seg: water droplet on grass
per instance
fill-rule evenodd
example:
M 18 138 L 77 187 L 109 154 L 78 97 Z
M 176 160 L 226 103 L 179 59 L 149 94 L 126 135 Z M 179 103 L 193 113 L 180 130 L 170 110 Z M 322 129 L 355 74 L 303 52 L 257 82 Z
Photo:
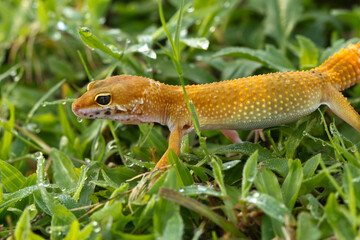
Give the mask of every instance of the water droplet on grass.
M 230 7 L 230 3 L 226 1 L 225 3 L 224 1 L 223 5 L 222 3 L 223 7 L 227 8 Z
M 84 120 L 79 117 L 77 117 L 77 121 L 80 123 L 84 122 L 82 121 Z
M 38 160 L 42 159 L 43 157 L 43 153 L 39 151 L 40 152 L 36 152 L 34 155 L 35 159 Z
M 207 190 L 207 188 L 203 186 L 199 186 L 197 187 L 198 191 L 199 191 L 203 192 Z
M 57 23 L 57 28 L 62 31 L 65 31 L 67 28 L 64 22 L 60 21 Z

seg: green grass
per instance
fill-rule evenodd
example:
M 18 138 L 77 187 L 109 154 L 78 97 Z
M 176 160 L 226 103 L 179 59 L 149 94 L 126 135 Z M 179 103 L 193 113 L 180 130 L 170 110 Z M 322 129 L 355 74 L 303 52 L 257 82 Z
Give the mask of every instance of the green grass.
M 272 239 L 276 237 L 286 239 L 354 239 L 360 237 L 360 133 L 323 108 L 294 123 L 263 130 L 267 141 L 232 144 L 218 131 L 197 131 L 184 137 L 180 158 L 170 151 L 169 163 L 173 166 L 149 188 L 150 170 L 166 150 L 168 130 L 156 124 L 148 124 L 137 126 L 125 125 L 105 120 L 78 120 L 71 111 L 71 102 L 86 90 L 87 82 L 118 74 L 130 74 L 149 77 L 170 84 L 199 84 L 278 71 L 304 70 L 317 66 L 339 49 L 360 40 L 360 4 L 355 1 L 324 1 L 320 4 L 307 0 L 251 0 L 207 1 L 203 0 L 165 1 L 160 5 L 158 1 L 39 1 L 0 1 L 0 238 L 20 239 L 221 239 Z M 360 109 L 360 86 L 355 86 L 344 93 L 355 108 Z M 250 131 L 239 131 L 241 138 L 245 140 Z M 196 122 L 196 109 L 188 102 Z

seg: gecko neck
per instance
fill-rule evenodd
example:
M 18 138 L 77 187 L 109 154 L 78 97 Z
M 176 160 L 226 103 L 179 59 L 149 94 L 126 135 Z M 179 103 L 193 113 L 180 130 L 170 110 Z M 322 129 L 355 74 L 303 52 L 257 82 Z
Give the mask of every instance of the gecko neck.
M 150 84 L 144 91 L 144 103 L 142 106 L 142 113 L 140 119 L 143 122 L 156 122 L 168 126 L 171 131 L 175 122 L 173 118 L 172 120 L 172 116 L 176 116 L 176 113 L 174 111 L 174 105 L 176 105 L 180 102 L 183 102 L 184 97 L 180 86 L 176 86 L 164 84 L 150 79 Z

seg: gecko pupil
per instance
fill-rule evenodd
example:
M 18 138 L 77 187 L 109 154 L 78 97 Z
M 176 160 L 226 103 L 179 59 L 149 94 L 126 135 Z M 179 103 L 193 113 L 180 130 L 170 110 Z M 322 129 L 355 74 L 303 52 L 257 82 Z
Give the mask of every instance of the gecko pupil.
M 99 96 L 96 98 L 96 102 L 100 104 L 101 105 L 105 105 L 109 104 L 111 99 L 110 95 L 105 95 L 107 96 Z

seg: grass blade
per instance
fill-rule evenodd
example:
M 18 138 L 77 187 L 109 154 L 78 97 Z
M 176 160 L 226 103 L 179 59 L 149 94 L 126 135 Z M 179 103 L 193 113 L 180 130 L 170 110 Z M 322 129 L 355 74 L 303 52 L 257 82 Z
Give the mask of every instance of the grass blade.
M 34 105 L 30 111 L 27 116 L 26 123 L 24 124 L 28 124 L 33 115 L 43 102 L 53 94 L 57 90 L 63 85 L 66 80 L 64 79 L 59 82 L 45 93 Z
M 193 199 L 184 196 L 176 191 L 166 188 L 160 188 L 159 195 L 164 198 L 174 202 L 199 214 L 202 216 L 206 217 L 222 228 L 226 231 L 233 234 L 234 236 L 239 237 L 245 237 L 233 224 L 227 221 L 221 216 L 214 212 L 208 207 L 201 203 Z

